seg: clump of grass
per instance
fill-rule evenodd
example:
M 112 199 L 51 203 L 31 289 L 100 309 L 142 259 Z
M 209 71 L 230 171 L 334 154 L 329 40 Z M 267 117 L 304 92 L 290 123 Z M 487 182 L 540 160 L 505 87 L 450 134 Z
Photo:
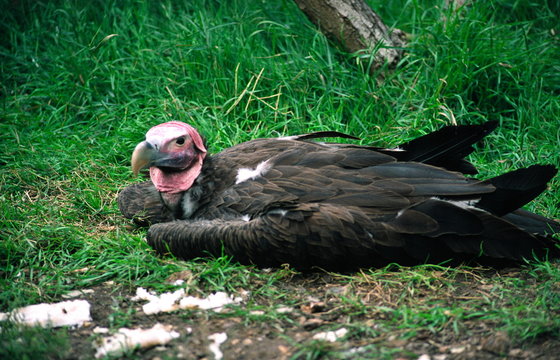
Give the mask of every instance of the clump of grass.
M 500 303 L 494 306 L 493 310 L 499 318 L 503 320 L 503 328 L 514 338 L 524 340 L 533 340 L 540 337 L 548 336 L 557 337 L 560 333 L 560 321 L 557 315 L 560 311 L 560 269 L 548 262 L 539 262 L 528 268 L 526 279 L 512 278 L 506 278 L 499 291 Z
M 19 325 L 6 321 L 0 323 L 0 331 L 2 335 L 0 339 L 0 357 L 7 359 L 21 360 L 34 359 L 64 359 L 67 355 L 70 349 L 68 338 L 65 330 L 44 329 L 39 327 L 31 327 Z

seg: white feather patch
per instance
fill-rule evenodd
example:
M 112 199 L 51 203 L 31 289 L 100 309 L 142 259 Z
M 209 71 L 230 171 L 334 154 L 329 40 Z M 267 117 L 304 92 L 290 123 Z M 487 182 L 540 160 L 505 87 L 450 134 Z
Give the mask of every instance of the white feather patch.
M 248 180 L 253 180 L 266 174 L 270 169 L 273 166 L 266 160 L 257 165 L 255 169 L 243 168 L 238 169 L 236 180 L 236 184 L 238 184 Z
M 383 148 L 379 150 L 386 151 L 402 152 L 407 151 L 398 147 L 394 147 L 396 148 Z
M 459 200 L 451 200 L 443 199 L 436 197 L 432 197 L 432 199 L 447 202 L 461 208 L 466 209 L 474 209 L 483 210 L 478 208 L 477 209 L 476 204 L 482 199 L 478 198 L 476 199 L 457 201 Z
M 198 207 L 198 202 L 194 200 L 193 199 L 189 191 L 187 191 L 183 197 L 181 205 L 183 210 L 183 218 L 190 218 L 190 217 L 195 211 Z
M 295 135 L 293 136 L 287 136 L 275 138 L 275 139 L 280 140 L 294 140 L 300 137 L 301 136 Z
M 278 215 L 285 216 L 287 214 L 287 210 L 281 209 L 274 209 L 268 212 L 268 214 L 274 215 Z
M 464 209 L 471 209 L 476 208 L 475 206 L 480 199 L 473 199 L 475 200 L 456 201 L 448 201 L 448 202 L 453 204 L 454 205 Z

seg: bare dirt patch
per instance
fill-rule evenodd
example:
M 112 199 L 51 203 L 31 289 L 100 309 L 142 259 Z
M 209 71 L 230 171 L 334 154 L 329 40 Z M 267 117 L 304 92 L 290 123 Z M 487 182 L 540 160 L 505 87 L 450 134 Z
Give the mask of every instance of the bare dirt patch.
M 93 333 L 94 327 L 107 327 L 113 332 L 120 327 L 137 328 L 148 328 L 159 322 L 173 327 L 181 336 L 164 346 L 136 351 L 132 357 L 140 359 L 213 359 L 221 356 L 212 351 L 211 335 L 225 333 L 227 338 L 218 348 L 224 359 L 362 358 L 413 359 L 555 359 L 560 351 L 560 339 L 545 335 L 530 341 L 518 341 L 502 330 L 499 318 L 484 315 L 484 305 L 489 301 L 501 301 L 493 291 L 495 277 L 520 276 L 519 270 L 462 272 L 450 279 L 449 275 L 436 271 L 427 274 L 430 278 L 409 279 L 387 273 L 377 278 L 367 274 L 349 276 L 323 273 L 295 274 L 275 282 L 272 286 L 274 291 L 259 291 L 256 285 L 239 305 L 233 305 L 221 313 L 195 309 L 149 315 L 144 314 L 141 308 L 142 302 L 131 301 L 136 289 L 127 289 L 112 283 L 106 283 L 79 297 L 91 302 L 92 324 L 69 332 L 71 348 L 68 359 L 92 359 L 95 353 L 94 340 L 106 335 Z M 318 335 L 341 330 L 343 335 L 330 341 L 317 339 Z

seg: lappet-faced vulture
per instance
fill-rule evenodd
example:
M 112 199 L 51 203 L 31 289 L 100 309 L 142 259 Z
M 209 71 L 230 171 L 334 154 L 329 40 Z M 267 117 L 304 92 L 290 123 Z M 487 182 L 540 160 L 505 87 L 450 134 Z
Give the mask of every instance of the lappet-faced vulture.
M 534 165 L 485 180 L 478 180 L 468 176 L 478 171 L 463 158 L 473 151 L 473 144 L 496 128 L 495 121 L 477 125 L 449 126 L 391 149 L 336 143 L 313 142 L 315 138 L 351 137 L 337 132 L 323 132 L 304 135 L 253 140 L 234 146 L 214 155 L 209 155 L 200 134 L 191 126 L 174 120 L 155 126 L 147 132 L 145 141 L 137 145 L 132 156 L 133 172 L 149 169 L 150 181 L 129 186 L 120 193 L 118 200 L 121 212 L 139 224 L 149 225 L 147 242 L 160 253 L 169 253 L 184 259 L 226 254 L 239 262 L 267 268 L 287 264 L 299 269 L 320 268 L 338 270 L 381 266 L 394 262 L 406 265 L 427 262 L 462 261 L 474 259 L 489 262 L 519 261 L 537 256 L 559 256 L 557 242 L 551 235 L 560 231 L 560 224 L 520 208 L 544 190 L 557 171 L 551 165 Z

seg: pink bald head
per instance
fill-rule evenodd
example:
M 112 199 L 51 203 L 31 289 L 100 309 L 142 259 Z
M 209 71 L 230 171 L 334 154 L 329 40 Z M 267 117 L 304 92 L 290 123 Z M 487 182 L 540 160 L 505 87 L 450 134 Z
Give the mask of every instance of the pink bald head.
M 195 128 L 185 123 L 178 121 L 172 121 L 153 126 L 146 134 L 146 140 L 155 139 L 162 142 L 168 142 L 181 136 L 188 135 L 197 149 L 201 152 L 206 153 L 206 149 L 203 142 L 202 138 Z
M 202 139 L 198 132 L 190 125 L 177 121 L 172 121 L 155 126 L 147 132 L 145 141 L 137 145 L 132 157 L 132 165 L 135 172 L 142 168 L 149 167 L 151 179 L 158 191 L 171 194 L 178 193 L 188 190 L 200 174 L 203 162 L 207 152 Z

